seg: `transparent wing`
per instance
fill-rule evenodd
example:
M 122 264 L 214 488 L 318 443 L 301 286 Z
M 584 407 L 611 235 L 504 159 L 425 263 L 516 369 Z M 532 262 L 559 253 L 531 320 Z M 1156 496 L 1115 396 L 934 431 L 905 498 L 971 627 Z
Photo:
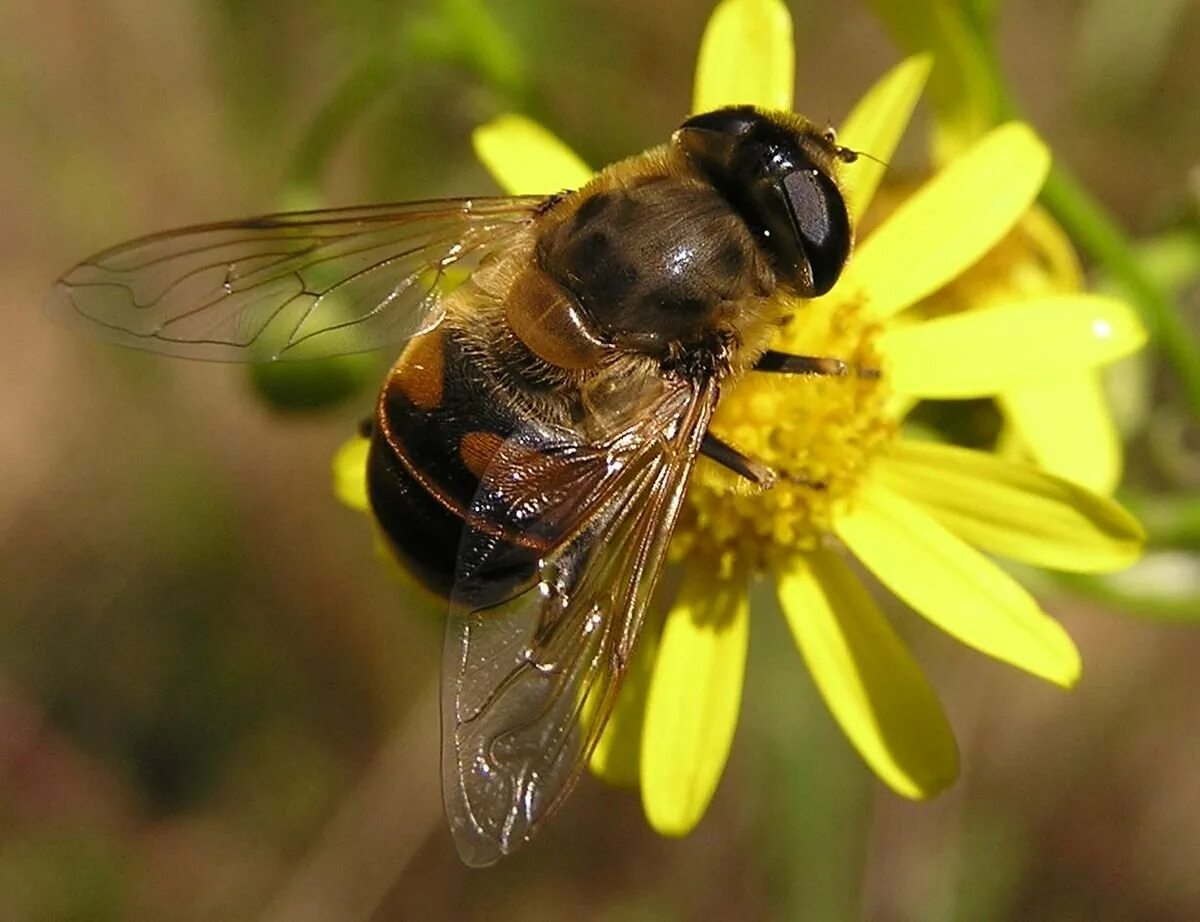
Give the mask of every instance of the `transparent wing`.
M 461 551 L 446 643 L 443 677 L 443 787 L 448 818 L 461 857 L 470 865 L 487 865 L 524 844 L 567 796 L 601 733 L 613 705 L 661 569 L 701 439 L 716 402 L 717 386 L 680 384 L 666 388 L 649 406 L 636 407 L 611 435 L 586 443 L 568 434 L 525 433 L 509 439 L 491 463 L 472 509 L 472 522 Z M 532 557 L 540 560 L 537 574 L 495 599 L 496 587 L 507 585 Z
M 471 269 L 486 255 L 502 247 L 531 222 L 543 197 L 511 197 L 443 200 L 283 214 L 186 228 L 148 236 L 109 249 L 79 264 L 58 280 L 50 300 L 51 312 L 113 342 L 145 350 L 206 360 L 249 361 L 319 357 L 363 351 L 401 342 L 431 328 L 440 319 L 441 300 L 448 288 L 446 271 L 455 265 Z

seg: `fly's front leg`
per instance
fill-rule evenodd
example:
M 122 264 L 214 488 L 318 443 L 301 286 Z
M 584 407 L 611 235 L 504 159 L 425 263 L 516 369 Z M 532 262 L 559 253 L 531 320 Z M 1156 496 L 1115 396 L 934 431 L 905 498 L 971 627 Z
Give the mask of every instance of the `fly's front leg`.
M 700 447 L 700 453 L 763 489 L 770 489 L 779 479 L 816 490 L 823 490 L 827 487 L 823 482 L 810 480 L 801 475 L 785 473 L 781 475 L 769 466 L 755 459 L 746 456 L 709 431 L 704 434 Z
M 771 488 L 778 478 L 777 473 L 770 467 L 741 453 L 708 430 L 703 436 L 700 447 L 700 453 L 758 486 L 764 489 Z
M 767 349 L 752 368 L 756 371 L 828 377 L 844 377 L 852 375 L 862 378 L 875 379 L 881 377 L 878 369 L 848 364 L 843 360 L 827 357 L 796 355 Z
M 816 490 L 823 490 L 828 487 L 824 482 L 809 479 L 801 474 L 785 473 L 781 475 L 765 464 L 741 453 L 708 431 L 702 441 L 699 452 L 762 488 L 770 488 L 782 477 L 789 482 Z M 875 379 L 881 377 L 878 369 L 854 365 L 837 358 L 797 355 L 768 349 L 753 366 L 755 371 L 823 377 L 847 377 L 853 375 L 860 378 Z

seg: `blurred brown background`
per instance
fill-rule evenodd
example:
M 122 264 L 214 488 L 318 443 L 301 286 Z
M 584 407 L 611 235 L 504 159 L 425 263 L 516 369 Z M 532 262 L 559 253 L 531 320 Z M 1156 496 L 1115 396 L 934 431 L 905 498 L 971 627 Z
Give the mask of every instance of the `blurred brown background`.
M 963 748 L 963 779 L 933 804 L 903 803 L 872 779 L 826 715 L 778 617 L 756 617 L 749 682 L 731 764 L 707 818 L 687 840 L 661 840 L 645 826 L 636 796 L 586 780 L 562 815 L 534 846 L 489 872 L 461 868 L 439 815 L 435 697 L 441 626 L 413 606 L 373 553 L 368 521 L 336 503 L 329 488 L 329 457 L 372 406 L 369 386 L 320 413 L 272 410 L 241 368 L 170 361 L 86 342 L 45 319 L 38 307 L 53 277 L 83 256 L 138 233 L 271 209 L 318 189 L 327 204 L 493 191 L 469 149 L 471 127 L 512 106 L 538 116 L 597 165 L 658 142 L 688 111 L 694 55 L 710 4 L 509 0 L 489 7 L 500 32 L 470 16 L 471 3 L 73 0 L 0 3 L 0 849 L 0 919 L 649 919 L 1200 919 L 1200 632 L 1138 619 L 1057 593 L 1045 600 L 1082 647 L 1086 676 L 1070 695 L 986 660 L 895 613 L 944 700 Z M 1107 63 L 1101 3 L 1006 3 L 1001 48 L 1018 94 L 1054 149 L 1135 234 L 1150 233 L 1175 221 L 1198 179 L 1200 8 L 1184 3 L 1150 4 L 1175 16 L 1162 36 Z M 832 123 L 900 54 L 859 4 L 795 3 L 799 108 Z M 910 142 L 896 165 L 917 164 L 922 145 Z M 1128 7 L 1130 36 L 1150 28 Z

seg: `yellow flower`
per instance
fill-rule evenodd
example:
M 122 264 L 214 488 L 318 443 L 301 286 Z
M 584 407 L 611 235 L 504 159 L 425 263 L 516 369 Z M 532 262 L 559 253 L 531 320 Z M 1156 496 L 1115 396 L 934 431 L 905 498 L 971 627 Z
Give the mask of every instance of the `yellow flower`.
M 704 458 L 698 463 L 671 551 L 680 585 L 659 634 L 648 630 L 590 767 L 609 781 L 639 781 L 647 819 L 663 834 L 685 834 L 700 819 L 720 778 L 736 726 L 749 634 L 749 580 L 760 575 L 773 579 L 783 612 L 823 698 L 853 745 L 884 782 L 905 797 L 925 797 L 949 785 L 959 770 L 954 738 L 938 700 L 919 669 L 846 560 L 852 556 L 906 604 L 966 644 L 1065 687 L 1077 681 L 1081 662 L 1072 641 L 1023 588 L 977 549 L 1040 566 L 1088 572 L 1123 568 L 1139 556 L 1143 535 L 1136 521 L 1116 503 L 1052 475 L 984 453 L 903 438 L 894 409 L 923 396 L 987 396 L 1041 380 L 1062 368 L 1091 369 L 1139 347 L 1145 336 L 1128 309 L 1118 301 L 1085 294 L 1066 294 L 907 323 L 901 312 L 946 285 L 991 250 L 1029 208 L 1049 167 L 1047 150 L 1026 126 L 1012 123 L 992 131 L 912 196 L 858 246 L 835 290 L 820 299 L 798 303 L 775 348 L 802 354 L 833 356 L 883 374 L 814 379 L 750 373 L 726 388 L 712 426 L 721 437 L 783 475 L 772 489 L 755 493 Z M 694 104 L 696 112 L 739 103 L 790 109 L 793 60 L 791 20 L 779 0 L 724 0 L 715 11 L 702 43 Z M 540 192 L 581 186 L 593 172 L 554 136 L 521 116 L 506 115 L 477 131 L 476 151 L 509 192 Z M 887 161 L 899 139 L 928 75 L 927 58 L 905 61 L 868 92 L 839 131 L 840 143 Z M 881 179 L 883 166 L 863 156 L 840 177 L 853 218 L 861 217 Z M 348 455 L 334 469 L 361 505 L 362 460 Z
M 995 397 L 1006 424 L 1001 443 L 1018 454 L 1033 458 L 1042 468 L 1104 493 L 1112 493 L 1121 478 L 1122 450 L 1119 434 L 1096 369 L 1066 368 L 1062 374 L 1007 388 Z M 930 143 L 935 161 L 947 162 L 962 153 L 994 124 L 999 92 L 982 36 L 990 27 L 974 21 L 965 4 L 915 4 L 890 0 L 869 0 L 868 4 L 897 42 L 910 49 L 930 52 L 934 62 L 930 88 L 933 114 Z M 995 250 L 934 298 L 933 310 L 973 309 L 1052 294 L 1082 292 L 1083 282 L 1076 254 L 1065 232 L 1047 212 L 1034 205 Z
M 657 644 L 649 637 L 591 766 L 611 780 L 640 779 L 647 817 L 661 833 L 684 834 L 699 820 L 719 780 L 736 725 L 749 630 L 748 582 L 757 573 L 773 577 L 785 616 L 819 689 L 852 743 L 886 784 L 907 797 L 929 796 L 957 776 L 957 749 L 942 709 L 923 675 L 844 558 L 851 554 L 900 599 L 966 644 L 1065 687 L 1079 678 L 1079 656 L 1069 637 L 1012 578 L 971 546 L 1028 563 L 1080 572 L 1122 568 L 1137 558 L 1143 536 L 1137 522 L 1114 503 L 1053 476 L 979 452 L 903 439 L 890 409 L 896 397 L 988 396 L 1038 384 L 1065 368 L 1088 370 L 1140 347 L 1145 335 L 1123 303 L 1094 295 L 1066 294 L 995 305 L 989 310 L 907 323 L 894 322 L 902 311 L 952 281 L 1005 237 L 1035 198 L 1049 164 L 1046 149 L 1025 125 L 1009 124 L 992 131 L 922 188 L 856 249 L 843 278 L 827 297 L 800 304 L 776 349 L 832 356 L 884 371 L 880 378 L 787 379 L 751 373 L 726 390 L 712 427 L 721 437 L 785 475 L 773 489 L 754 494 L 702 459 L 671 551 L 685 571 Z M 775 0 L 725 0 L 715 11 L 701 47 L 694 111 L 741 103 L 790 109 L 793 55 L 790 18 Z M 506 188 L 514 192 L 579 187 L 593 172 L 541 126 L 509 114 L 477 131 L 476 151 Z M 929 62 L 919 57 L 900 65 L 865 96 L 839 132 L 839 142 L 884 161 L 892 154 L 923 85 Z M 842 174 L 852 215 L 862 215 L 883 173 L 879 162 L 861 157 Z
M 1017 383 L 1000 391 L 995 398 L 1007 425 L 1002 441 L 1033 458 L 1041 468 L 1102 493 L 1111 494 L 1118 485 L 1122 470 L 1122 448 L 1119 433 L 1103 389 L 1099 368 L 1064 367 L 1060 374 L 1043 376 L 1039 381 Z M 1050 295 L 1079 293 L 1084 287 L 1077 256 L 1064 231 L 1044 209 L 1034 205 L 992 252 L 928 301 L 925 306 L 940 312 L 1040 301 Z
M 1016 458 L 1030 458 L 1043 469 L 1108 495 L 1116 489 L 1122 473 L 1122 447 L 1119 432 L 1104 392 L 1100 368 L 1063 363 L 1057 374 L 1040 376 L 1038 380 L 1016 382 L 994 395 L 1005 425 L 999 441 L 1001 452 Z M 1064 231 L 1044 209 L 1035 204 L 1021 217 L 1003 239 L 971 267 L 908 312 L 909 319 L 1028 303 L 1035 307 L 1051 296 L 1080 294 L 1085 287 L 1077 256 Z M 893 397 L 892 410 L 899 417 L 919 401 L 913 394 Z M 912 186 L 886 183 L 883 197 L 901 200 Z M 953 391 L 924 394 L 925 399 L 957 397 Z

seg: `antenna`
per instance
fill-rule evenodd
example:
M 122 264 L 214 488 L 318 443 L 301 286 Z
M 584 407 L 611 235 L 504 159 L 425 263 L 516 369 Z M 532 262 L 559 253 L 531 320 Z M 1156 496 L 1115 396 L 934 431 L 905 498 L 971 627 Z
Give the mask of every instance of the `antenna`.
M 844 147 L 837 147 L 837 155 L 842 162 L 851 163 L 861 157 L 868 159 L 877 163 L 884 167 L 893 178 L 898 178 L 898 174 L 894 170 L 889 163 L 865 151 L 859 151 Z
M 860 157 L 864 157 L 882 165 L 893 177 L 897 176 L 889 163 L 867 152 L 857 150 L 838 144 L 836 131 L 827 120 L 827 127 L 823 134 L 824 139 L 832 146 L 835 155 L 842 163 L 853 163 Z

